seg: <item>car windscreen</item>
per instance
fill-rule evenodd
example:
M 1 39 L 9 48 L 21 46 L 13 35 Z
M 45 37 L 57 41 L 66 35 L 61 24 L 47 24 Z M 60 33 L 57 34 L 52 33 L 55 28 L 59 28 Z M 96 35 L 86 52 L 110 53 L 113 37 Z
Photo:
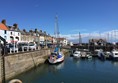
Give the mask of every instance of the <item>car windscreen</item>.
M 34 44 L 30 43 L 29 46 L 34 46 Z

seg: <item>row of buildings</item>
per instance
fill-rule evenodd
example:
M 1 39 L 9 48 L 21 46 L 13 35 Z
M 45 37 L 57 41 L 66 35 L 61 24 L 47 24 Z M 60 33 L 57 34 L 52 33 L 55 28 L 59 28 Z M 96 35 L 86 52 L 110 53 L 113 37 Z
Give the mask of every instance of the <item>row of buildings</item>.
M 46 33 L 46 31 L 43 32 L 42 30 L 38 30 L 38 29 L 26 31 L 26 29 L 20 30 L 18 26 L 19 25 L 15 23 L 11 26 L 9 26 L 6 24 L 6 20 L 2 20 L 0 24 L 0 36 L 4 38 L 8 43 L 12 43 L 27 42 L 34 42 L 38 44 L 44 44 L 42 45 L 51 44 L 56 44 L 57 43 L 57 39 L 54 37 Z M 66 45 L 68 44 L 68 40 L 65 38 L 58 38 L 59 42 L 60 40 L 61 45 L 65 46 Z

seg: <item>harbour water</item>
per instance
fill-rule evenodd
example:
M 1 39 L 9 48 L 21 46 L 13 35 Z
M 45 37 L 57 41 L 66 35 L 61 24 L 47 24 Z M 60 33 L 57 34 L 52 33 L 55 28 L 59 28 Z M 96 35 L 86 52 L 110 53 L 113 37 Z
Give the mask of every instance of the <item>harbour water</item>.
M 57 65 L 54 65 L 44 64 L 36 68 L 24 73 L 20 75 L 15 77 L 15 78 L 19 79 L 23 81 L 23 83 L 118 83 L 118 62 L 108 61 L 110 60 L 102 61 L 96 58 L 90 59 L 74 59 L 73 57 L 67 56 L 65 57 L 65 61 Z

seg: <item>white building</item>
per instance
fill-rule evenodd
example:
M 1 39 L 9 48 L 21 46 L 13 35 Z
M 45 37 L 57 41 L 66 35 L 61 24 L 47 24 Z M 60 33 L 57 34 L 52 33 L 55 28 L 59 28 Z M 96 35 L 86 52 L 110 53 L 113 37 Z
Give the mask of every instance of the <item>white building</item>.
M 62 46 L 66 46 L 68 44 L 68 40 L 65 38 L 58 38 L 59 41 Z
M 17 42 L 21 40 L 20 35 L 21 37 L 21 34 L 19 30 L 18 32 L 18 28 L 14 28 L 18 26 L 16 25 L 15 25 L 11 27 L 7 27 L 6 25 L 6 21 L 4 19 L 1 24 L 0 22 L 0 36 L 4 38 L 5 40 L 6 38 L 6 42 L 11 43 Z
M 69 42 L 69 45 L 72 46 L 73 46 L 73 42 Z
M 8 37 L 8 43 L 11 43 L 16 42 L 16 43 L 21 41 L 21 33 L 16 31 L 8 31 L 8 35 L 7 33 Z

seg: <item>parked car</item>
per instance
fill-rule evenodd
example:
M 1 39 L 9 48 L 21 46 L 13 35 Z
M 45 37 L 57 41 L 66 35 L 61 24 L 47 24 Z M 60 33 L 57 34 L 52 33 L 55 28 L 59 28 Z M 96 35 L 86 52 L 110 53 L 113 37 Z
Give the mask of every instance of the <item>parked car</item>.
M 18 43 L 18 50 L 21 51 L 25 51 L 29 50 L 29 46 L 28 43 Z
M 48 48 L 52 48 L 53 46 L 53 44 L 47 44 Z
M 43 48 L 44 48 L 45 45 L 44 44 L 40 44 L 40 47 Z
M 6 45 L 7 47 L 7 51 L 10 52 L 15 52 L 13 51 L 18 52 L 18 48 L 17 44 L 12 44 L 10 43 Z
M 37 45 L 33 42 L 29 42 L 29 50 L 36 50 L 37 49 Z

